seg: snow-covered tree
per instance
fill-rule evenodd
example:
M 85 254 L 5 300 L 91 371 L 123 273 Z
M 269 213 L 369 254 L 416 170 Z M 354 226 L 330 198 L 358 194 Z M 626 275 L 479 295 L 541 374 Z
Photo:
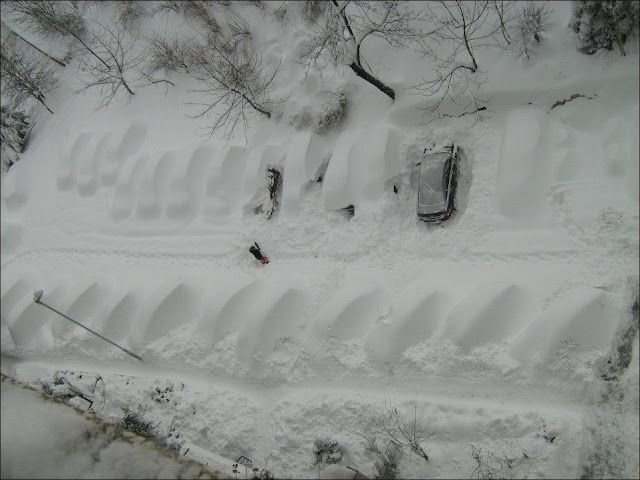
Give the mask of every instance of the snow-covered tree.
M 634 1 L 610 0 L 579 0 L 573 2 L 573 12 L 572 27 L 578 36 L 581 51 L 588 54 L 592 54 L 602 48 L 610 50 L 616 45 L 622 55 L 626 55 L 625 45 L 628 39 L 637 37 L 640 19 L 640 2 Z
M 313 67 L 320 70 L 329 63 L 346 65 L 359 77 L 368 82 L 393 100 L 396 92 L 370 70 L 362 52 L 363 45 L 367 39 L 375 37 L 381 38 L 392 47 L 398 48 L 416 44 L 423 45 L 424 35 L 416 27 L 416 23 L 422 19 L 421 13 L 413 10 L 410 5 L 396 1 L 375 2 L 361 1 L 345 1 L 331 0 L 320 5 L 322 9 L 315 26 L 311 27 L 306 39 L 301 45 L 299 55 L 302 62 L 308 68 Z
M 7 169 L 17 161 L 19 155 L 23 150 L 27 143 L 30 130 L 30 122 L 27 114 L 15 105 L 7 104 L 0 105 L 0 143 L 2 151 L 2 168 Z
M 526 2 L 516 19 L 515 30 L 516 44 L 520 54 L 527 58 L 531 57 L 532 53 L 541 40 L 541 34 L 549 31 L 553 26 L 551 19 L 551 13 L 548 7 L 548 3 Z
M 16 105 L 22 104 L 30 98 L 34 99 L 44 106 L 50 113 L 54 113 L 45 102 L 45 94 L 55 86 L 56 82 L 53 68 L 44 60 L 35 57 L 17 49 L 10 49 L 3 47 L 0 50 L 0 65 L 2 92 L 6 98 L 11 98 Z

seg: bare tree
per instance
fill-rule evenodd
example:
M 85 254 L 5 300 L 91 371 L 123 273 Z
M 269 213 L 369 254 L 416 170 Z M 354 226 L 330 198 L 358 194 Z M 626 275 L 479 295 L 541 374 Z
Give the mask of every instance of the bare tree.
M 513 14 L 512 16 L 514 1 L 510 0 L 491 0 L 490 3 L 496 14 L 499 26 L 504 39 L 507 44 L 511 44 L 511 39 L 508 31 L 513 20 Z
M 427 462 L 429 459 L 427 452 L 421 445 L 431 436 L 428 423 L 418 419 L 416 405 L 413 406 L 412 413 L 408 416 L 404 415 L 386 399 L 379 415 L 374 419 L 372 428 L 363 434 L 369 449 L 380 444 L 386 445 L 393 444 L 395 449 L 406 450 L 410 453 L 416 454 Z
M 329 62 L 335 65 L 340 63 L 345 64 L 359 77 L 368 82 L 393 100 L 395 99 L 395 91 L 372 73 L 362 53 L 362 46 L 366 39 L 378 36 L 391 46 L 397 48 L 415 44 L 423 44 L 424 36 L 414 24 L 422 19 L 421 12 L 416 13 L 401 2 L 395 1 L 377 2 L 332 0 L 320 5 L 323 9 L 317 24 L 307 35 L 307 39 L 301 44 L 300 59 L 307 68 L 313 67 L 320 70 Z
M 181 6 L 182 6 L 184 15 L 192 18 L 199 22 L 204 28 L 210 32 L 217 32 L 220 30 L 220 26 L 213 14 L 212 9 L 214 2 L 203 0 L 190 0 L 182 3 Z
M 54 113 L 45 102 L 45 94 L 56 85 L 53 69 L 44 61 L 35 58 L 17 50 L 9 50 L 2 46 L 0 50 L 0 63 L 1 81 L 3 94 L 13 99 L 16 105 L 23 103 L 29 98 L 33 98 L 44 106 L 50 113 Z
M 477 113 L 477 118 L 481 118 L 480 112 L 487 110 L 482 105 L 488 101 L 476 94 L 484 80 L 480 73 L 476 52 L 482 48 L 504 48 L 504 42 L 509 42 L 508 27 L 511 22 L 511 2 L 469 1 L 454 0 L 456 1 L 442 1 L 435 4 L 427 3 L 428 16 L 434 28 L 430 33 L 431 38 L 438 42 L 440 48 L 425 50 L 425 54 L 431 57 L 435 63 L 435 79 L 424 80 L 413 87 L 424 96 L 437 98 L 436 102 L 427 108 L 428 112 L 440 114 L 440 108 L 443 101 L 448 100 L 457 105 L 461 99 L 466 102 L 463 107 L 464 113 Z M 475 108 L 472 112 L 467 112 L 469 107 Z
M 200 88 L 191 91 L 203 98 L 187 104 L 203 107 L 192 118 L 214 116 L 214 121 L 207 129 L 209 136 L 219 130 L 223 130 L 225 138 L 230 138 L 239 122 L 248 127 L 248 115 L 252 110 L 270 119 L 274 106 L 282 100 L 274 97 L 275 79 L 279 69 L 279 65 L 268 68 L 253 44 L 246 23 L 238 22 L 226 27 L 215 35 L 209 34 L 204 42 L 192 41 L 188 47 L 188 53 L 192 64 L 191 75 L 200 82 Z
M 3 27 L 6 26 L 9 31 L 9 36 L 14 36 L 22 42 L 23 42 L 30 47 L 36 50 L 46 57 L 60 66 L 65 68 L 66 64 L 63 61 L 46 52 L 32 42 L 28 40 L 3 23 Z
M 101 24 L 97 24 L 95 29 L 91 29 L 88 34 L 91 40 L 93 55 L 85 55 L 81 60 L 80 69 L 83 73 L 82 79 L 85 85 L 81 90 L 96 89 L 101 93 L 100 107 L 107 106 L 122 90 L 131 96 L 135 95 L 134 88 L 161 83 L 175 85 L 170 80 L 153 78 L 150 74 L 145 72 L 143 65 L 146 53 L 138 44 L 135 37 L 129 35 L 120 28 L 113 29 Z
M 190 62 L 188 47 L 189 42 L 178 37 L 169 38 L 160 36 L 157 36 L 151 40 L 149 50 L 149 66 L 151 71 L 156 71 L 162 69 L 166 69 L 172 71 L 182 71 L 189 74 Z
M 61 37 L 70 36 L 81 45 L 83 50 L 94 56 L 98 61 L 102 61 L 86 40 L 86 25 L 84 20 L 77 11 L 77 7 L 72 10 L 66 8 L 66 3 L 49 0 L 32 1 L 28 0 L 12 0 L 5 3 L 7 9 L 14 16 L 17 23 L 25 25 L 28 29 L 47 37 Z

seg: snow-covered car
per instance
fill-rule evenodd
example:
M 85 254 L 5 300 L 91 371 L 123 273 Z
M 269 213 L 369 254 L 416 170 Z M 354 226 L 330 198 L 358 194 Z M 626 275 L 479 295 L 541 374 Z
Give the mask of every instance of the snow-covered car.
M 438 223 L 449 219 L 455 210 L 455 199 L 459 159 L 458 148 L 454 143 L 440 147 L 433 147 L 424 151 L 424 156 L 421 164 L 418 188 L 417 209 L 417 216 L 421 221 Z

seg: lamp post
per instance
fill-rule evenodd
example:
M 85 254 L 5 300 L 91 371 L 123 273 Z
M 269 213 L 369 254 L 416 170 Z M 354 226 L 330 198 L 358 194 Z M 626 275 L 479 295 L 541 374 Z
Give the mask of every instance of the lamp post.
M 43 290 L 37 290 L 33 295 L 33 299 L 36 304 L 39 304 L 49 309 L 68 320 L 85 329 L 102 339 L 118 348 L 129 355 L 135 358 L 141 362 L 143 362 L 142 358 L 138 355 L 123 347 L 117 344 L 109 339 L 98 333 L 80 323 L 49 305 L 42 301 L 41 299 L 43 295 Z

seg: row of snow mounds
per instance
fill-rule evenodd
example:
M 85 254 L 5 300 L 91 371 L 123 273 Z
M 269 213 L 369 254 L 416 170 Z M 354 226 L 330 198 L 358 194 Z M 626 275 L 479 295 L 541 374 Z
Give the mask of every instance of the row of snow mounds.
M 100 185 L 109 186 L 114 184 L 124 162 L 142 148 L 145 142 L 147 134 L 147 129 L 145 125 L 133 123 L 122 135 L 119 142 L 114 144 L 114 135 L 110 132 L 81 132 L 72 143 L 68 153 L 59 157 L 56 172 L 58 189 L 63 190 L 76 189 L 79 195 L 86 196 L 94 194 Z
M 375 127 L 346 132 L 339 137 L 336 143 L 323 185 L 323 197 L 326 208 L 333 210 L 338 209 L 350 204 L 356 204 L 369 200 L 374 200 L 382 194 L 385 180 L 399 173 L 403 165 L 399 150 L 401 135 L 399 129 L 384 124 Z
M 209 217 L 226 215 L 237 210 L 253 196 L 260 187 L 265 188 L 266 170 L 272 166 L 285 171 L 283 188 L 283 207 L 286 212 L 295 213 L 305 185 L 316 176 L 322 164 L 330 154 L 333 144 L 332 139 L 306 132 L 295 134 L 287 144 L 268 144 L 249 149 L 233 146 L 221 151 L 206 145 L 197 146 L 194 151 L 184 150 L 156 152 L 145 147 L 148 128 L 143 124 L 134 123 L 120 137 L 113 132 L 82 132 L 72 141 L 68 152 L 59 158 L 56 170 L 58 189 L 62 191 L 75 190 L 79 196 L 92 196 L 101 188 L 112 188 L 110 215 L 115 222 L 127 219 L 149 221 L 157 218 L 184 219 L 200 214 Z M 26 202 L 21 185 L 28 180 L 17 174 L 6 186 L 5 202 L 11 209 Z
M 296 133 L 287 143 L 267 144 L 247 149 L 233 145 L 221 151 L 203 144 L 194 149 L 156 152 L 147 147 L 147 125 L 134 122 L 122 135 L 112 132 L 81 132 L 70 144 L 69 152 L 59 158 L 56 170 L 58 190 L 74 191 L 82 197 L 92 196 L 101 188 L 113 189 L 109 214 L 114 221 L 148 221 L 164 218 L 179 220 L 190 219 L 197 215 L 213 218 L 236 212 L 262 188 L 266 187 L 267 168 L 278 168 L 283 174 L 282 211 L 285 215 L 296 215 L 306 185 L 322 175 L 325 206 L 330 210 L 376 198 L 382 194 L 385 179 L 398 173 L 402 166 L 399 150 L 400 132 L 393 127 L 383 125 L 361 130 L 355 136 L 350 132 L 342 133 L 335 144 L 335 138 L 303 132 Z M 9 208 L 16 208 L 26 201 L 21 184 L 29 180 L 17 174 L 6 187 L 5 202 Z M 324 172 L 329 157 L 328 170 Z
M 546 363 L 553 360 L 555 355 L 560 349 L 567 348 L 580 352 L 584 352 L 602 349 L 610 344 L 623 314 L 612 303 L 607 300 L 606 292 L 600 289 L 594 288 L 579 287 L 557 300 L 534 321 L 527 325 L 514 341 L 511 353 L 515 358 L 522 362 L 536 358 Z
M 16 279 L 2 285 L 2 329 L 18 348 L 55 348 L 56 342 L 72 338 L 92 342 L 92 348 L 110 348 L 106 343 L 96 342 L 89 334 L 33 302 L 32 295 L 35 288 L 45 288 L 43 301 L 112 339 L 140 351 L 177 329 L 190 325 L 201 344 L 209 350 L 234 335 L 236 359 L 257 372 L 284 341 L 293 344 L 312 355 L 321 356 L 330 354 L 326 346 L 363 340 L 381 365 L 400 360 L 405 351 L 418 344 L 445 341 L 457 346 L 463 354 L 470 354 L 477 348 L 499 345 L 523 365 L 553 362 L 558 352 L 568 348 L 578 352 L 594 352 L 608 349 L 623 314 L 602 289 L 578 287 L 554 298 L 539 314 L 527 289 L 514 284 L 494 282 L 461 293 L 419 280 L 393 297 L 378 279 L 349 274 L 319 310 L 310 308 L 312 295 L 309 289 L 291 279 L 254 279 L 244 273 L 230 272 L 216 285 L 207 285 L 207 292 L 197 281 L 178 278 L 165 278 L 131 287 L 111 276 L 96 278 L 81 274 L 41 276 L 36 272 L 25 272 Z

